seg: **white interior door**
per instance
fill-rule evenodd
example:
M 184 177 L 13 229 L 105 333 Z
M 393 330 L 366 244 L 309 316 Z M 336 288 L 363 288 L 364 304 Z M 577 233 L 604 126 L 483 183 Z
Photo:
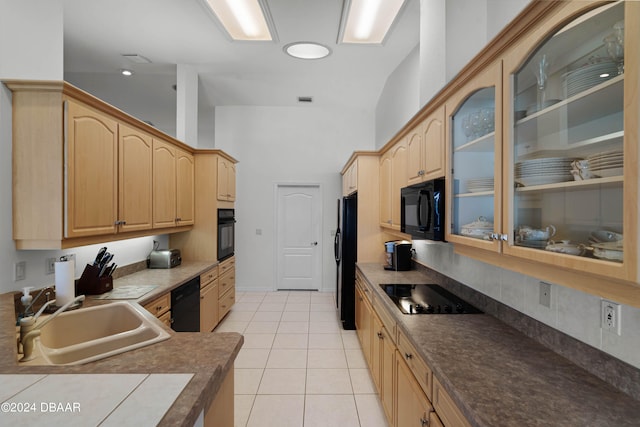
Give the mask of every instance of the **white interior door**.
M 322 247 L 320 236 L 322 213 L 320 187 L 316 185 L 277 185 L 277 224 L 276 228 L 277 262 L 277 289 L 314 290 L 319 290 L 321 285 Z

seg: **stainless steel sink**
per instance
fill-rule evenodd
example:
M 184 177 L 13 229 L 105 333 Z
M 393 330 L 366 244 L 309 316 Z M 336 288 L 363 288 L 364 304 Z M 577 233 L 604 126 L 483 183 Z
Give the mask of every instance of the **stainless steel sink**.
M 81 364 L 97 360 L 169 339 L 171 335 L 163 328 L 158 320 L 137 303 L 119 301 L 111 303 L 72 311 L 61 314 L 42 327 L 40 337 L 36 338 L 34 344 L 35 359 L 21 364 L 36 365 L 70 365 Z

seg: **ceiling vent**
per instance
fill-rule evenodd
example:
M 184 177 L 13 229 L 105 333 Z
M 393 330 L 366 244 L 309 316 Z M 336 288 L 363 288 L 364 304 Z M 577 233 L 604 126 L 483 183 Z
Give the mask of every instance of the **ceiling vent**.
M 135 54 L 122 54 L 123 57 L 136 64 L 147 64 L 152 62 L 147 58 L 141 55 Z
M 309 96 L 302 96 L 298 97 L 298 102 L 301 103 L 311 103 L 313 102 L 313 98 Z

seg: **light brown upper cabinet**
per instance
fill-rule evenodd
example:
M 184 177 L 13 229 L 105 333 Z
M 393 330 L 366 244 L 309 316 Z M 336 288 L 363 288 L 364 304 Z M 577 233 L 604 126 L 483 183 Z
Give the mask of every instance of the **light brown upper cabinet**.
M 501 240 L 495 236 L 501 228 L 501 178 L 502 174 L 501 153 L 502 140 L 501 123 L 501 62 L 497 62 L 480 73 L 448 100 L 446 107 L 448 116 L 447 137 L 450 149 L 447 168 L 450 177 L 446 180 L 447 190 L 446 198 L 449 202 L 447 212 L 446 240 L 452 242 L 499 252 Z
M 402 140 L 391 149 L 391 207 L 392 219 L 391 228 L 395 230 L 400 230 L 401 224 L 401 206 L 400 202 L 401 198 L 400 189 L 407 186 L 407 176 L 406 172 L 408 155 L 407 151 L 406 140 Z
M 355 159 L 354 161 L 343 174 L 342 182 L 343 184 L 343 196 L 347 196 L 354 193 L 358 191 L 358 159 Z
M 153 138 L 153 175 L 154 179 L 153 214 L 153 220 L 154 228 L 171 227 L 194 224 L 194 160 L 192 155 L 176 147 L 172 144 Z
M 379 174 L 380 186 L 380 226 L 390 228 L 392 224 L 392 190 L 391 192 L 392 184 L 391 180 L 392 168 L 392 164 L 391 151 L 386 151 L 380 158 Z
M 118 151 L 117 122 L 109 116 L 68 98 L 65 102 L 65 116 L 66 132 L 65 136 L 66 174 L 64 183 L 66 206 L 64 238 L 68 238 L 115 233 L 117 229 L 118 201 Z
M 503 167 L 506 185 L 504 196 L 503 232 L 509 236 L 503 249 L 505 253 L 560 267 L 616 278 L 637 281 L 638 217 L 638 130 L 639 105 L 638 92 L 639 73 L 640 2 L 617 2 L 598 7 L 580 2 L 573 2 L 564 6 L 538 29 L 529 33 L 505 56 L 503 85 L 509 89 L 504 92 L 505 139 Z
M 637 306 L 640 295 L 638 265 L 638 138 L 640 54 L 636 45 L 640 37 L 640 2 L 615 2 L 609 3 L 573 1 L 535 4 L 541 11 L 534 24 L 521 31 L 491 64 L 469 74 L 464 83 L 446 101 L 448 150 L 447 177 L 448 219 L 446 239 L 455 244 L 458 253 L 537 277 Z
M 398 142 L 381 155 L 379 165 L 379 184 L 380 206 L 379 212 L 380 220 L 380 226 L 394 230 L 400 230 L 401 226 L 400 193 L 401 188 L 407 186 L 407 160 L 408 154 L 406 138 L 404 138 Z
M 153 228 L 170 227 L 176 226 L 176 150 L 173 145 L 154 138 L 153 141 L 153 179 L 154 183 L 153 194 Z
M 194 179 L 195 169 L 195 164 L 193 155 L 177 147 L 176 152 L 176 225 L 182 226 L 194 224 L 195 220 L 195 183 Z
M 234 163 L 222 157 L 218 157 L 217 189 L 217 199 L 221 201 L 235 201 L 236 189 L 235 176 L 236 172 Z
M 190 230 L 194 220 L 194 159 L 187 147 L 167 135 L 65 82 L 5 81 L 5 85 L 12 91 L 13 135 L 13 237 L 17 249 L 61 249 L 159 233 L 171 233 Z
M 445 176 L 445 128 L 444 124 L 445 118 L 445 113 L 444 106 L 440 106 L 407 135 L 407 158 L 408 186 L 425 181 Z
M 148 134 L 126 125 L 119 124 L 119 190 L 118 223 L 120 230 L 125 231 L 147 230 L 152 228 L 152 201 L 153 195 L 152 166 L 153 152 L 152 139 Z

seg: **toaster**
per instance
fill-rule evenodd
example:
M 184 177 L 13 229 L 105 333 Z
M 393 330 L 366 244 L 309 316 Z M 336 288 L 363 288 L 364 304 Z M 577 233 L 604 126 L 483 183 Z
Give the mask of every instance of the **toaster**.
M 153 250 L 150 254 L 147 260 L 147 264 L 148 268 L 153 269 L 165 269 L 172 268 L 181 264 L 181 257 L 180 250 L 176 249 L 171 249 L 169 250 Z

